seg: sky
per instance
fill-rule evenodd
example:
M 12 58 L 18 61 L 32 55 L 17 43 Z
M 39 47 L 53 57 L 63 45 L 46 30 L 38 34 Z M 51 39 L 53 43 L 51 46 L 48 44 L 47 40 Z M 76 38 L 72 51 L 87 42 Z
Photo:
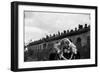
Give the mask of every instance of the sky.
M 25 29 L 25 34 L 24 32 L 25 36 L 25 43 L 29 42 L 31 40 L 33 41 L 41 39 L 41 38 L 46 36 L 47 35 L 54 34 L 55 32 L 55 35 L 58 31 L 63 32 L 63 30 L 68 30 L 75 29 L 75 27 L 79 28 L 78 27 L 79 24 L 83 25 L 88 24 L 89 26 L 90 22 L 90 14 L 86 14 L 74 13 L 64 13 L 54 12 L 56 13 L 52 12 L 43 12 L 29 11 L 25 11 L 24 14 L 25 15 L 24 19 Z

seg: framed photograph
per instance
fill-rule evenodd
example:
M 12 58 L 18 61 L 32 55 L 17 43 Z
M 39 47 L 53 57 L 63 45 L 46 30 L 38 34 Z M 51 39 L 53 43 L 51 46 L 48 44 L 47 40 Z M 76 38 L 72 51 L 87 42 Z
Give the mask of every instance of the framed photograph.
M 22 71 L 39 70 L 56 69 L 73 68 L 88 67 L 92 67 L 97 66 L 97 6 L 74 5 L 62 4 L 56 4 L 42 3 L 22 2 L 12 2 L 11 5 L 11 70 L 14 71 Z

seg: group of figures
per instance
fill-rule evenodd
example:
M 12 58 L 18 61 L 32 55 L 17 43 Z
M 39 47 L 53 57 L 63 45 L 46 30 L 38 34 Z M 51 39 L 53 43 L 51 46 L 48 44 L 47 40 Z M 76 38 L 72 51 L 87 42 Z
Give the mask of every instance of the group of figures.
M 71 39 L 67 38 L 62 38 L 64 39 L 61 39 L 57 41 L 51 43 L 50 41 L 48 46 L 45 45 L 47 44 L 43 45 L 43 48 L 42 49 L 38 49 L 31 47 L 33 46 L 27 47 L 26 48 L 24 52 L 24 60 L 25 62 L 34 61 L 45 61 L 60 60 L 67 60 L 82 59 L 90 59 L 90 44 L 89 46 L 90 39 L 85 40 L 88 41 L 83 45 L 85 46 L 82 46 L 81 41 L 81 40 L 82 39 L 78 38 L 76 43 L 73 43 Z M 38 44 L 37 45 L 38 47 Z
M 65 38 L 63 39 L 58 42 L 54 44 L 53 52 L 49 55 L 49 60 L 69 60 L 76 59 L 80 59 L 80 54 L 77 49 L 76 47 L 72 42 L 72 41 L 67 38 Z

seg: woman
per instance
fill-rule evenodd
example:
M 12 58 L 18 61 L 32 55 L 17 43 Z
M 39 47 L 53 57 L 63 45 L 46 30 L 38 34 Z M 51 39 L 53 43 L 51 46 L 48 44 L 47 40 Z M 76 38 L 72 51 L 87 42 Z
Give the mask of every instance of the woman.
M 57 51 L 58 55 L 59 53 L 59 58 L 62 60 L 69 60 L 79 58 L 79 54 L 77 50 L 75 45 L 67 38 L 65 38 L 60 41 L 59 42 L 59 43 L 54 45 L 54 47 Z
M 63 47 L 62 45 L 63 50 L 62 54 L 64 58 L 62 59 L 69 59 L 67 60 L 75 59 L 79 59 L 80 57 L 79 53 L 76 47 L 68 38 L 65 38 L 62 40 L 64 43 Z

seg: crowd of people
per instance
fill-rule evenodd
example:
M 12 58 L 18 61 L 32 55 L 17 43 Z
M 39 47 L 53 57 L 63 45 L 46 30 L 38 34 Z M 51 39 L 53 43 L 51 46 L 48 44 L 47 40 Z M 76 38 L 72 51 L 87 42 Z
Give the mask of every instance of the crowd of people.
M 86 45 L 82 46 L 81 44 L 81 40 L 80 39 L 76 40 L 79 41 L 74 44 L 70 39 L 66 38 L 65 38 L 63 39 L 62 39 L 58 41 L 53 43 L 54 44 L 47 47 L 46 48 L 46 44 L 44 48 L 45 49 L 38 50 L 40 49 L 29 49 L 28 46 L 26 50 L 25 48 L 24 59 L 24 61 L 48 61 L 51 60 L 49 61 L 54 60 L 66 60 L 81 59 L 89 59 L 90 57 L 90 44 L 89 46 L 90 39 L 87 39 L 87 41 Z

